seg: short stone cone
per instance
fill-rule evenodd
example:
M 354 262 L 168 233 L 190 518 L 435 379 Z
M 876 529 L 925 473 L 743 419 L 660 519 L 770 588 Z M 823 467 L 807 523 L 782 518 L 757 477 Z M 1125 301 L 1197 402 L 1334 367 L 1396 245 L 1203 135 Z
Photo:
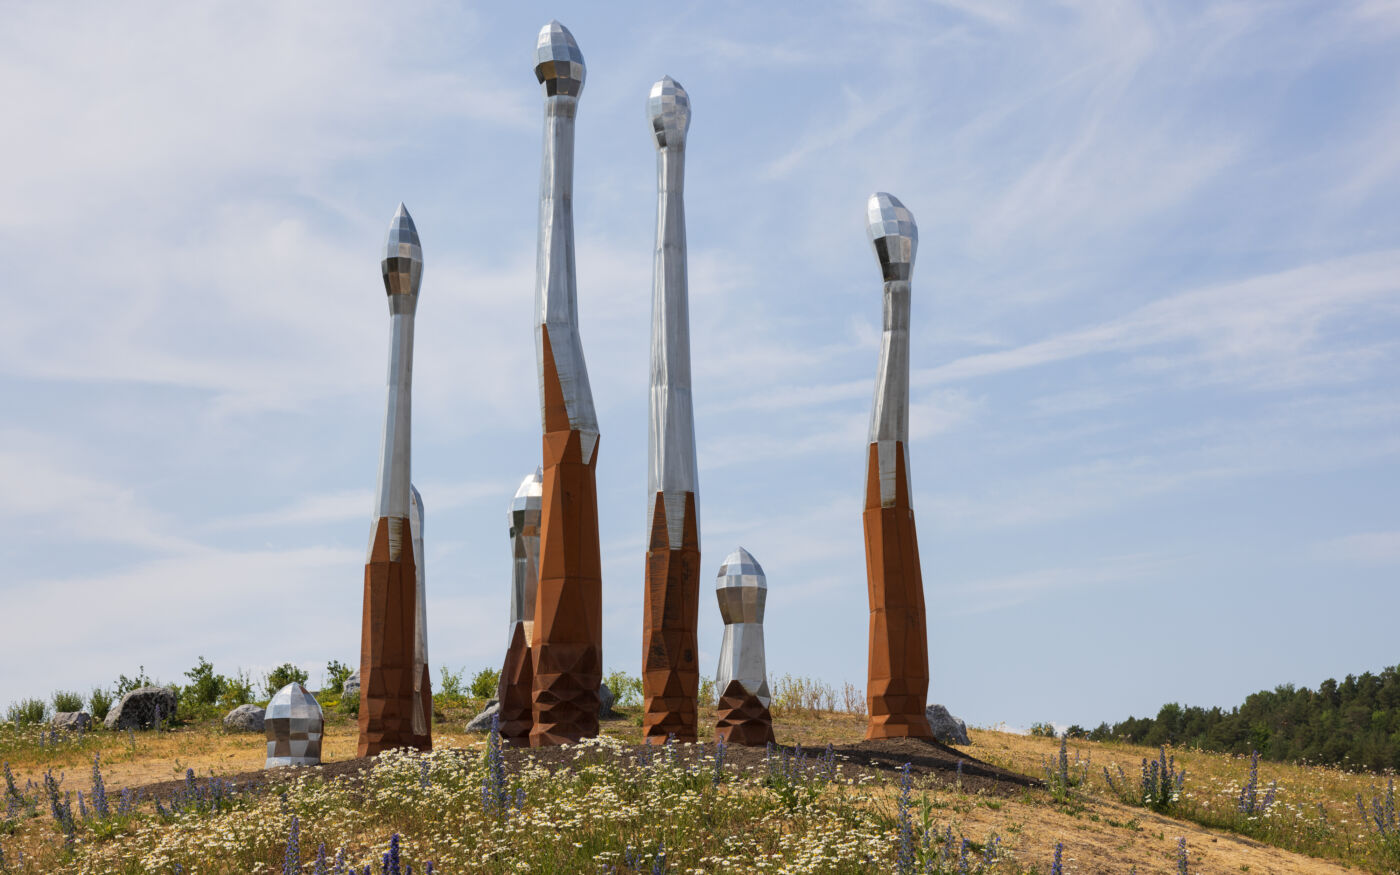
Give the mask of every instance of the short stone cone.
M 740 681 L 732 680 L 722 693 L 717 710 L 716 738 L 728 743 L 746 746 L 762 746 L 775 741 L 769 709 L 753 694 L 748 692 Z
M 530 733 L 533 723 L 531 698 L 533 681 L 533 668 L 530 649 L 525 633 L 525 623 L 516 623 L 501 674 L 500 691 L 499 732 L 502 741 L 515 746 L 528 747 Z

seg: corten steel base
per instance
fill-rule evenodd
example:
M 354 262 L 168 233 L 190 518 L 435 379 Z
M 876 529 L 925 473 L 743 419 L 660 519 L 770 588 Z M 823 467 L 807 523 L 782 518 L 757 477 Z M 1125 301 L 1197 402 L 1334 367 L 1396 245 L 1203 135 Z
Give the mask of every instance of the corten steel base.
M 646 560 L 647 581 L 644 599 L 642 676 L 644 701 L 643 738 L 646 743 L 664 744 L 672 734 L 681 742 L 696 742 L 698 729 L 697 698 L 699 679 L 697 634 L 700 560 L 694 493 L 686 493 L 681 549 L 670 550 L 663 494 L 656 493 L 650 544 Z
M 775 741 L 769 709 L 753 694 L 748 692 L 737 679 L 729 683 L 720 698 L 717 710 L 716 738 L 731 744 L 747 746 L 762 746 Z
M 542 326 L 544 417 L 540 571 L 531 653 L 533 670 L 531 747 L 575 742 L 598 734 L 599 688 L 602 678 L 601 578 L 595 473 L 597 443 L 587 461 L 582 461 L 582 433 L 571 428 L 546 326 Z
M 525 623 L 516 623 L 502 670 L 500 685 L 499 733 L 502 741 L 515 746 L 528 746 L 532 724 L 532 692 L 533 670 L 530 647 L 526 638 Z
M 896 442 L 896 493 L 893 507 L 882 507 L 878 472 L 877 445 L 870 444 L 864 522 L 870 614 L 868 680 L 867 694 L 869 711 L 866 739 L 905 737 L 933 738 L 925 713 L 929 679 L 924 598 L 913 511 L 910 504 L 903 442 Z
M 413 732 L 414 667 L 416 576 L 408 520 L 379 517 L 369 560 L 365 568 L 359 725 L 358 756 L 372 756 L 392 748 L 409 747 L 424 751 L 431 750 L 431 694 L 428 677 L 422 678 L 422 734 Z M 401 525 L 398 559 L 390 559 L 390 524 Z

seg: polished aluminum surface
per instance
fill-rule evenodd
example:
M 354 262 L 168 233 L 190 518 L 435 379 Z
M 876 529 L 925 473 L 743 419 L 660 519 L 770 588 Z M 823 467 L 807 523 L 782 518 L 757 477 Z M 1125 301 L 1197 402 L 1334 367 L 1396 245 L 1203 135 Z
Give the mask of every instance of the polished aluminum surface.
M 414 322 L 423 268 L 421 247 L 415 225 L 405 206 L 401 202 L 390 224 L 381 266 L 391 314 L 391 340 L 387 379 L 387 401 L 374 515 L 370 534 L 371 548 L 378 517 L 388 517 L 390 522 L 390 559 L 397 561 L 401 556 L 404 535 L 403 525 L 409 514 L 411 457 L 411 395 Z
M 869 442 L 876 445 L 882 506 L 891 506 L 895 503 L 896 443 L 903 443 L 907 485 L 913 480 L 909 475 L 908 414 L 909 406 L 909 332 L 911 279 L 918 238 L 916 224 L 910 211 L 894 196 L 882 192 L 870 195 L 867 208 L 867 232 L 881 266 L 883 279 L 883 331 L 869 432 Z
M 670 549 L 682 548 L 687 492 L 695 496 L 697 537 L 699 528 L 699 499 L 692 399 L 688 318 L 687 251 L 683 196 L 685 144 L 690 118 L 690 104 L 686 90 L 668 76 L 653 84 L 646 108 L 657 148 L 657 216 L 652 305 L 647 513 L 647 538 L 652 530 L 656 494 L 662 492 Z
M 717 690 L 723 691 L 732 680 L 738 680 L 767 707 L 771 700 L 766 679 L 766 663 L 763 628 L 767 589 L 766 578 L 757 560 L 741 546 L 730 554 L 721 565 L 716 582 L 716 593 L 725 626 L 716 679 Z
M 575 116 L 585 76 L 584 60 L 569 30 L 555 20 L 543 27 L 537 43 L 535 72 L 545 91 L 545 117 L 537 253 L 536 300 L 537 327 L 535 336 L 543 422 L 544 372 L 542 329 L 546 327 L 571 429 L 581 431 L 581 462 L 591 462 L 598 438 L 598 426 L 577 323 L 577 303 L 572 204 Z
M 531 640 L 532 629 L 539 575 L 539 558 L 543 471 L 539 468 L 526 476 L 511 501 L 508 510 L 509 533 L 512 545 L 513 571 L 508 641 L 518 623 L 525 623 L 525 641 Z
M 413 678 L 414 688 L 412 719 L 412 728 L 415 734 L 426 735 L 428 730 L 424 722 L 422 703 L 426 674 L 424 670 L 428 665 L 426 619 L 425 574 L 423 532 L 423 508 L 421 496 L 416 487 L 410 484 L 410 525 L 413 556 L 415 567 L 415 603 L 416 609 Z
M 295 765 L 315 765 L 321 763 L 321 746 L 324 728 L 323 712 L 317 700 L 299 683 L 294 682 L 284 687 L 273 696 L 266 709 L 264 725 L 267 739 L 267 756 L 265 768 Z

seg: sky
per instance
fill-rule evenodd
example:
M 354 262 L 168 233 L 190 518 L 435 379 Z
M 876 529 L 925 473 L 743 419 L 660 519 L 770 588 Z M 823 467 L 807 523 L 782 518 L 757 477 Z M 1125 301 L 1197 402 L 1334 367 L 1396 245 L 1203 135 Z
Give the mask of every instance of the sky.
M 1400 663 L 1400 207 L 1400 2 L 877 1 L 860 3 L 479 4 L 417 3 L 24 4 L 0 31 L 0 259 L 6 266 L 0 354 L 0 702 L 107 684 L 138 670 L 174 682 L 203 655 L 225 674 L 297 662 L 319 683 L 326 661 L 358 662 L 363 571 L 384 411 L 389 318 L 378 263 L 387 225 L 401 200 L 417 220 L 425 258 L 414 359 L 413 477 L 424 497 L 430 662 L 470 673 L 503 661 L 511 580 L 506 503 L 541 457 L 532 314 L 543 96 L 532 72 L 535 35 L 555 15 L 574 32 L 588 67 L 577 123 L 575 211 L 580 329 L 601 428 L 598 466 L 606 668 L 638 671 L 645 553 L 647 390 L 656 179 L 645 101 L 652 82 L 669 73 L 692 98 L 685 190 L 703 565 L 699 635 L 703 672 L 714 672 L 722 628 L 711 585 L 724 555 L 743 544 L 767 570 L 769 672 L 864 684 L 868 614 L 861 521 L 868 422 L 881 322 L 880 270 L 864 230 L 866 197 L 888 190 L 910 207 L 921 229 L 912 303 L 911 473 L 929 625 L 931 697 L 974 725 L 1091 724 L 1154 713 L 1165 702 L 1231 706 L 1251 692 Z

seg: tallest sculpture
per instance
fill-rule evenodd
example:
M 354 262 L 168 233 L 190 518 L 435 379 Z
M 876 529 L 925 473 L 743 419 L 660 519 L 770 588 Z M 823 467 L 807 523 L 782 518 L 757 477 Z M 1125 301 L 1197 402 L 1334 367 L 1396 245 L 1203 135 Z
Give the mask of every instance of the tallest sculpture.
M 867 480 L 863 517 L 870 612 L 867 698 L 869 715 L 866 739 L 901 737 L 933 738 L 925 713 L 929 674 L 924 596 L 909 482 L 908 451 L 910 281 L 918 242 L 917 227 L 909 210 L 894 196 L 876 192 L 867 202 L 867 231 L 881 266 L 883 279 L 883 332 L 869 433 Z
M 698 645 L 697 632 L 700 563 L 697 471 L 691 389 L 685 220 L 683 195 L 685 142 L 691 115 L 687 91 L 667 75 L 653 85 L 646 107 L 657 152 L 658 196 L 652 310 L 650 381 L 646 583 L 644 599 L 642 672 L 644 704 L 643 737 L 647 742 L 664 743 L 670 736 L 684 742 L 697 740 Z
M 535 73 L 544 90 L 545 104 L 536 288 L 536 346 L 543 429 L 543 467 L 539 571 L 531 649 L 533 668 L 531 747 L 573 742 L 597 734 L 602 658 L 601 582 L 595 470 L 599 431 L 578 330 L 572 204 L 575 117 L 585 78 L 584 59 L 571 33 L 555 20 L 541 29 L 537 42 Z
M 423 268 L 422 252 L 416 226 L 401 203 L 389 227 L 381 269 L 391 316 L 391 339 L 387 383 L 387 402 L 373 522 L 365 570 L 362 632 L 358 756 L 370 756 L 398 747 L 431 748 L 431 693 L 426 658 L 421 551 L 421 505 L 411 484 L 410 446 L 412 363 L 415 316 Z

